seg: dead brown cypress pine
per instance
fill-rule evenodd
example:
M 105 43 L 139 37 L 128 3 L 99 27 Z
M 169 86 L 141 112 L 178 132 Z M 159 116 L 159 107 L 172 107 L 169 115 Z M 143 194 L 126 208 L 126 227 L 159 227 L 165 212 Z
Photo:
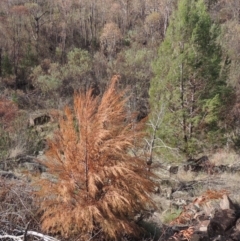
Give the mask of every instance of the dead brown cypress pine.
M 37 192 L 40 202 L 40 209 L 42 213 L 42 229 L 53 234 L 59 233 L 67 238 L 77 234 L 80 240 L 89 240 L 96 230 L 100 230 L 106 237 L 117 240 L 122 233 L 129 233 L 136 236 L 140 234 L 138 226 L 133 222 L 134 216 L 143 210 L 154 205 L 149 195 L 154 191 L 155 184 L 152 180 L 152 173 L 147 170 L 145 160 L 130 153 L 130 149 L 135 145 L 141 145 L 144 132 L 144 121 L 137 122 L 127 114 L 125 92 L 116 91 L 117 76 L 115 76 L 108 88 L 101 98 L 93 96 L 91 90 L 80 94 L 76 94 L 74 98 L 74 112 L 69 107 L 65 108 L 65 115 L 60 121 L 60 127 L 54 138 L 48 141 L 49 148 L 46 154 L 45 164 L 48 172 L 52 178 L 42 179 L 38 185 L 41 189 Z

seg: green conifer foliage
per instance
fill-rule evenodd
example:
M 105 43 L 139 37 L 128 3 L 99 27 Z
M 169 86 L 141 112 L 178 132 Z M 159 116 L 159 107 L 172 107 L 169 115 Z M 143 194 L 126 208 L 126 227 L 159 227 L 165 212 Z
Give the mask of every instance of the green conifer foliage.
M 173 147 L 189 156 L 201 151 L 203 147 L 222 142 L 224 118 L 224 114 L 231 95 L 231 90 L 226 84 L 226 80 L 227 64 L 222 64 L 222 55 L 220 46 L 217 42 L 220 32 L 219 27 L 212 23 L 203 0 L 180 0 L 177 9 L 173 14 L 166 35 L 165 39 L 159 48 L 158 57 L 153 64 L 153 69 L 155 76 L 151 81 L 150 92 L 150 97 L 151 109 L 153 114 L 160 111 L 159 108 L 164 105 L 164 114 L 162 118 L 161 125 L 157 132 L 157 136 L 170 151 Z

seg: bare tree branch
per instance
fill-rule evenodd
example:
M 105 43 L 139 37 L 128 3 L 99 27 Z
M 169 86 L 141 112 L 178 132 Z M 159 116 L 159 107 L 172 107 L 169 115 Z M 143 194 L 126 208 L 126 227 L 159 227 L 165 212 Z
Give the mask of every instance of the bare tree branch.
M 36 237 L 42 238 L 45 241 L 61 241 L 57 239 L 47 235 L 44 235 L 44 234 L 33 231 L 27 231 L 27 236 L 30 235 Z M 24 234 L 19 236 L 9 235 L 8 234 L 4 235 L 0 235 L 0 239 L 2 240 L 3 239 L 11 239 L 15 241 L 24 241 L 25 233 Z

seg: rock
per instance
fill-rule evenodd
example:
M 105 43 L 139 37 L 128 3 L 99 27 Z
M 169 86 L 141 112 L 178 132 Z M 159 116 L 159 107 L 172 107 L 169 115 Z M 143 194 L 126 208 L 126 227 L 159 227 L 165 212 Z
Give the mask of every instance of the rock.
M 218 236 L 212 239 L 212 241 L 231 241 L 229 239 L 221 235 L 218 235 Z
M 215 213 L 208 226 L 208 235 L 211 237 L 215 237 L 218 235 L 222 235 L 228 230 L 232 227 L 233 227 L 235 223 L 237 218 L 235 210 L 229 209 L 227 209 L 223 210 L 219 209 L 215 211 Z
M 206 196 L 203 195 L 197 198 L 192 202 L 184 207 L 183 210 L 184 210 L 176 220 L 176 222 L 171 222 L 171 226 L 169 228 L 173 234 L 162 240 L 197 241 L 240 241 L 240 211 L 238 206 L 233 203 L 229 197 L 225 194 L 222 195 L 222 201 L 214 199 L 214 191 L 210 199 L 206 203 Z M 213 208 L 210 214 L 212 218 L 209 217 L 204 209 L 204 206 L 211 206 L 211 202 L 213 202 Z
M 222 210 L 229 209 L 235 210 L 235 207 L 233 203 L 229 197 L 225 194 L 224 193 L 222 200 L 220 202 L 220 207 Z
M 30 127 L 38 125 L 42 125 L 47 123 L 51 121 L 52 119 L 50 115 L 45 111 L 40 111 L 30 114 L 29 121 L 29 125 Z
M 236 231 L 234 232 L 230 235 L 230 236 L 233 241 L 239 241 L 240 239 L 240 231 Z
M 208 226 L 210 222 L 210 220 L 205 220 L 201 221 L 198 225 L 195 226 L 195 230 L 201 232 L 207 232 Z
M 234 227 L 232 232 L 230 236 L 232 240 L 237 241 L 239 241 L 240 239 L 240 217 L 236 222 L 235 227 Z
M 195 172 L 205 171 L 208 172 L 211 167 L 211 164 L 207 156 L 202 156 L 202 157 L 198 159 L 194 159 L 192 158 L 187 160 L 187 162 L 184 166 L 184 170 L 186 171 L 190 171 L 188 170 Z
M 172 174 L 177 174 L 179 169 L 179 167 L 177 166 L 170 166 L 169 169 L 170 176 Z
M 235 229 L 240 232 L 240 218 L 238 218 L 235 225 Z

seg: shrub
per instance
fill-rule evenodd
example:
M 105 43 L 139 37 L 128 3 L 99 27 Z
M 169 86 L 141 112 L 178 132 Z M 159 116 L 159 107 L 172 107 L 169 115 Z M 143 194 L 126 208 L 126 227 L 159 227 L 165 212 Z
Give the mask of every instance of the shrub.
M 25 230 L 27 226 L 36 230 L 39 228 L 37 217 L 37 209 L 34 203 L 33 191 L 31 186 L 26 182 L 22 180 L 18 179 L 14 179 L 14 174 L 10 173 L 11 172 L 6 172 L 7 178 L 0 177 L 0 211 L 1 215 L 0 224 L 0 235 L 7 234 L 16 234 L 17 232 L 21 232 Z
M 16 104 L 12 101 L 8 100 L 5 98 L 0 98 L 0 126 L 5 129 L 10 130 L 12 125 L 12 123 L 16 117 L 18 113 L 18 108 Z
M 142 145 L 144 121 L 136 123 L 134 116 L 130 117 L 125 108 L 126 100 L 124 92 L 117 92 L 116 87 L 117 77 L 114 77 L 109 87 L 101 98 L 93 96 L 91 90 L 80 94 L 76 94 L 74 98 L 74 108 L 73 112 L 69 107 L 65 107 L 65 115 L 60 121 L 60 127 L 53 140 L 48 140 L 48 149 L 45 154 L 46 158 L 45 165 L 49 173 L 49 178 L 41 179 L 38 184 L 40 188 L 38 192 L 41 212 L 42 212 L 42 229 L 53 234 L 60 234 L 68 238 L 73 235 L 80 234 L 80 240 L 89 240 L 97 233 L 101 233 L 112 239 L 118 239 L 122 233 L 131 234 L 138 236 L 140 234 L 138 226 L 133 221 L 135 216 L 143 210 L 154 206 L 153 202 L 150 197 L 150 193 L 154 191 L 155 184 L 152 180 L 153 174 L 147 170 L 145 162 L 141 157 L 131 154 L 131 148 Z
M 0 137 L 1 135 L 0 142 L 0 165 L 2 165 L 1 159 L 5 159 L 8 153 L 8 149 L 11 144 L 11 135 L 14 131 L 13 124 L 18 114 L 18 108 L 16 104 L 12 101 L 8 100 L 5 98 L 0 98 Z

